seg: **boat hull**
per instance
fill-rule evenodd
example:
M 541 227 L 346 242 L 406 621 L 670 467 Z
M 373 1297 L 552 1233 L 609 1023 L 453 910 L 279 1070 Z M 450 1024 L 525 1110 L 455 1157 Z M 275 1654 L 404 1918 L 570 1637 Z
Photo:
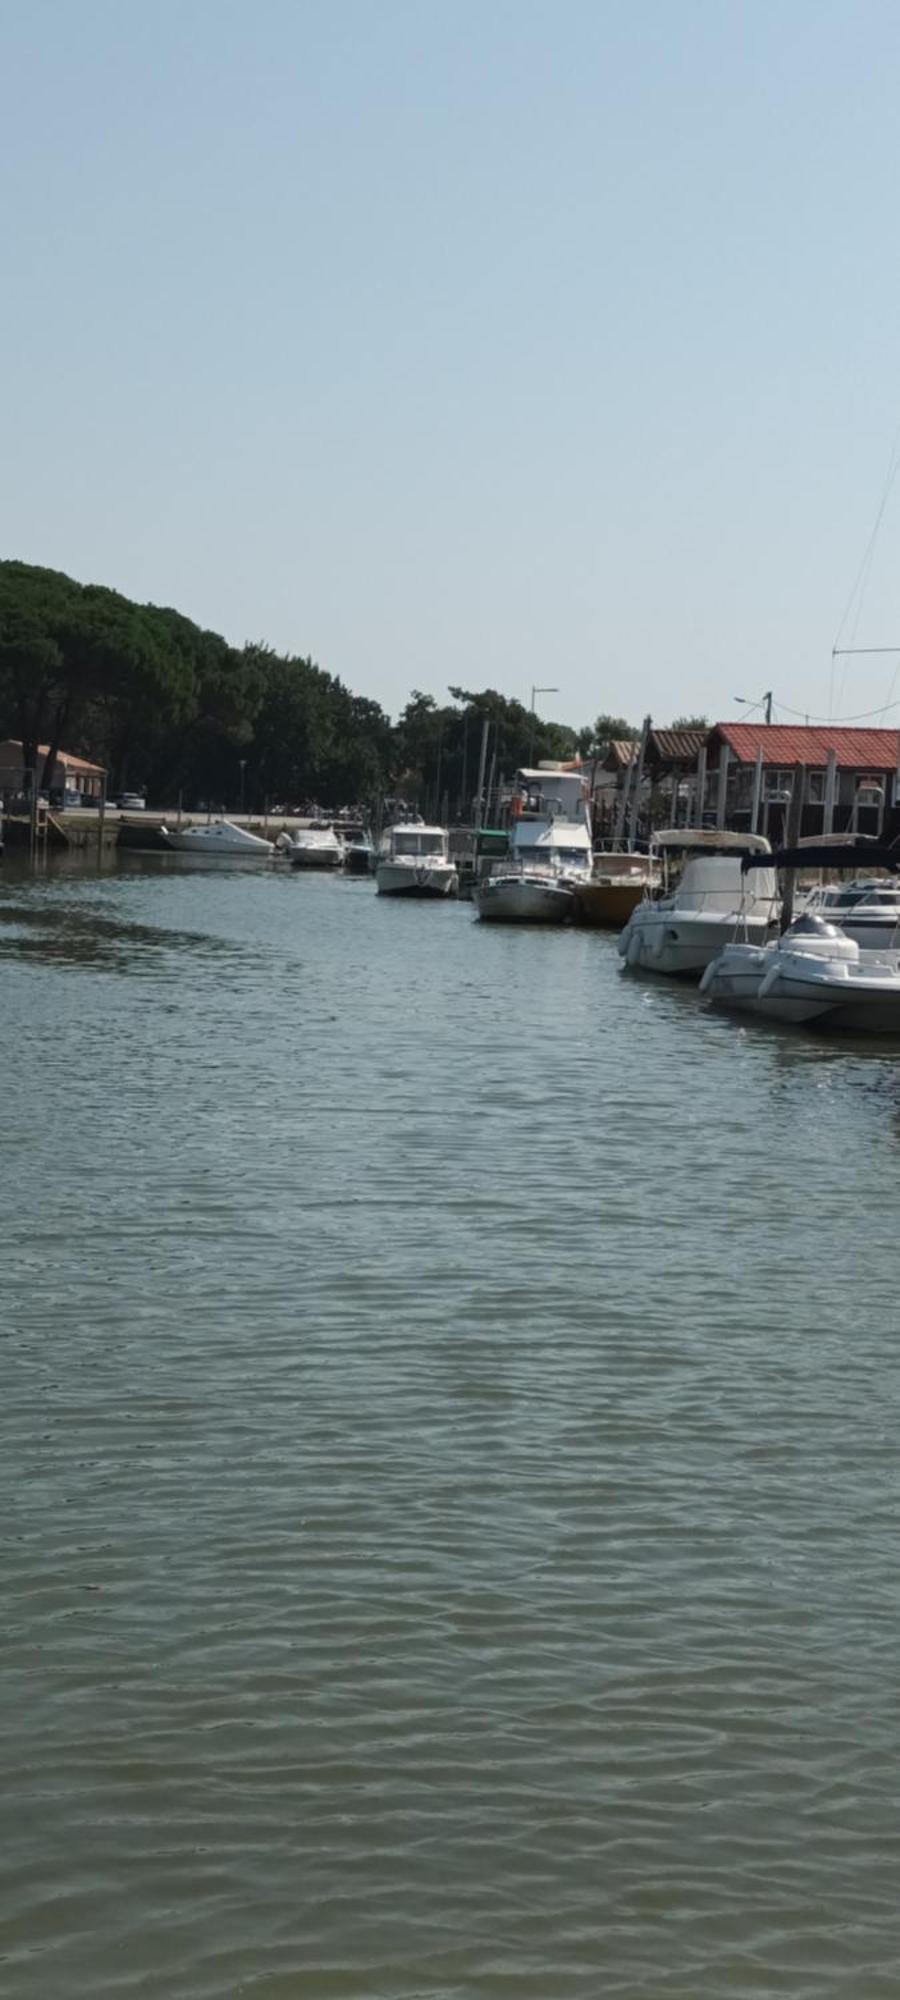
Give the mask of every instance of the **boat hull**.
M 575 894 L 571 887 L 562 883 L 531 881 L 513 877 L 489 878 L 479 884 L 474 894 L 478 917 L 483 921 L 530 924 L 563 924 L 572 919 L 575 907 Z
M 891 990 L 890 984 L 862 978 L 826 982 L 803 974 L 802 969 L 794 967 L 764 982 L 760 997 L 760 1010 L 776 1018 L 800 1021 L 821 1020 L 830 1028 L 854 1033 L 900 1036 L 900 982 Z
M 800 1025 L 819 1022 L 831 1029 L 867 1034 L 900 1036 L 900 972 L 896 959 L 877 962 L 835 931 L 819 940 L 804 938 L 804 947 L 777 942 L 761 950 L 736 942 L 726 947 L 704 974 L 700 990 L 715 1006 L 752 1013 L 771 1020 Z
M 445 900 L 458 894 L 458 876 L 456 868 L 452 864 L 421 861 L 382 860 L 377 863 L 375 871 L 376 890 L 383 896 L 402 896 Z
M 739 921 L 742 933 L 751 945 L 762 946 L 772 938 L 775 929 L 769 917 L 739 919 L 738 914 L 693 916 L 675 911 L 661 912 L 647 905 L 645 915 L 637 911 L 619 938 L 619 950 L 630 969 L 698 979 L 733 936 Z
M 167 851 L 213 862 L 243 860 L 258 861 L 271 859 L 275 850 L 272 842 L 249 834 L 232 838 L 228 833 L 220 835 L 202 828 L 177 830 L 173 831 L 161 826 L 160 836 Z
M 641 902 L 646 891 L 646 882 L 639 878 L 635 881 L 592 881 L 579 886 L 575 890 L 575 921 L 588 926 L 619 929 L 624 925 Z
M 830 1003 L 821 992 L 788 988 L 774 981 L 774 946 L 763 947 L 735 944 L 726 947 L 704 972 L 700 989 L 711 1004 L 726 1011 L 749 1012 L 761 1017 L 799 1025 L 815 1020 L 830 1010 Z
M 293 846 L 289 852 L 289 858 L 292 866 L 299 869 L 323 871 L 332 871 L 340 866 L 342 858 L 340 852 L 327 849 L 299 849 Z
M 352 846 L 345 849 L 344 860 L 344 869 L 347 874 L 357 876 L 367 876 L 372 873 L 374 861 L 374 850 L 361 847 L 357 848 Z

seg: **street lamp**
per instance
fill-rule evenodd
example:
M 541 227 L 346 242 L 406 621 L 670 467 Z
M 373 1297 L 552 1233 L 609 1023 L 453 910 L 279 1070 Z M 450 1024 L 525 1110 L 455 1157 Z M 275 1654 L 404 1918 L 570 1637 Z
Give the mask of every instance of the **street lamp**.
M 739 705 L 754 707 L 759 706 L 761 701 L 765 706 L 765 721 L 767 725 L 771 725 L 772 719 L 772 713 L 773 695 L 772 691 L 768 691 L 758 700 L 751 702 L 749 698 L 733 697 L 734 701 Z
M 531 706 L 532 724 L 530 757 L 533 765 L 535 750 L 536 724 L 535 699 L 537 695 L 549 692 L 559 692 L 558 688 L 549 686 L 538 686 L 533 684 L 531 690 Z
M 244 812 L 245 798 L 245 779 L 246 759 L 242 758 L 239 760 L 240 768 L 240 813 L 243 817 Z

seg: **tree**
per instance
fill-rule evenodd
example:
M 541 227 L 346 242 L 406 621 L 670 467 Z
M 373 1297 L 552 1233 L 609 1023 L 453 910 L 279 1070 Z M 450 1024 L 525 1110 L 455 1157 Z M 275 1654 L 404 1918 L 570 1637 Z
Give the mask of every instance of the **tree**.
M 15 561 L 0 562 L 0 732 L 22 739 L 25 769 L 48 784 L 62 747 L 103 761 L 118 789 L 138 783 L 168 803 L 180 791 L 188 804 L 237 796 L 239 768 L 245 772 L 247 800 L 318 798 L 324 805 L 373 804 L 397 787 L 425 808 L 467 814 L 472 808 L 485 723 L 489 725 L 488 773 L 496 784 L 534 761 L 564 761 L 588 750 L 593 735 L 605 726 L 630 736 L 637 733 L 620 718 L 599 718 L 595 733 L 540 719 L 520 702 L 491 689 L 450 688 L 451 700 L 440 706 L 432 695 L 415 689 L 395 726 L 377 703 L 354 692 L 308 657 L 278 654 L 261 641 L 238 648 L 169 607 L 137 603 L 102 585 L 84 585 L 60 572 Z
M 53 741 L 71 709 L 77 686 L 77 664 L 67 654 L 61 639 L 67 622 L 76 610 L 81 587 L 61 573 L 18 562 L 0 562 L 0 728 L 16 732 L 23 745 L 23 770 L 40 780 L 39 745 L 47 739 Z
M 674 730 L 701 729 L 708 729 L 710 725 L 708 719 L 705 715 L 688 715 L 675 718 L 669 727 Z
M 637 741 L 641 733 L 639 728 L 631 724 L 624 717 L 603 713 L 597 717 L 594 726 L 594 735 L 597 745 L 606 744 L 612 741 Z

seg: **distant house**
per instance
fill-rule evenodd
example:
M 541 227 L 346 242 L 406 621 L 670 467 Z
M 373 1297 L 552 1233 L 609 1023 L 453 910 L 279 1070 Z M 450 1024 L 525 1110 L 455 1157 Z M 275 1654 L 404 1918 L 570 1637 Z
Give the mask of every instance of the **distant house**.
M 637 803 L 640 817 L 651 809 L 653 825 L 690 823 L 694 816 L 699 755 L 707 744 L 709 732 L 705 726 L 680 729 L 650 728 L 645 750 L 640 799 Z M 610 741 L 594 782 L 595 818 L 603 823 L 602 831 L 611 832 L 615 822 L 617 803 L 632 765 L 639 754 L 639 743 L 629 738 Z
M 98 799 L 103 795 L 105 768 L 63 750 L 58 751 L 51 771 L 49 786 L 44 781 L 44 765 L 50 749 L 50 745 L 38 745 L 38 781 L 41 788 L 56 798 L 64 801 L 66 793 L 78 794 L 85 798 Z M 0 794 L 22 794 L 27 788 L 22 742 L 14 739 L 0 740 Z
M 900 735 L 896 729 L 870 729 L 827 725 L 815 726 L 722 722 L 711 728 L 706 743 L 705 817 L 739 830 L 754 829 L 777 841 L 783 837 L 795 786 L 802 785 L 801 835 L 854 831 L 878 835 L 889 821 L 896 798 Z
M 802 786 L 801 835 L 854 832 L 877 835 L 900 823 L 900 735 L 897 730 L 825 725 L 815 726 L 720 722 L 709 728 L 649 730 L 639 799 L 628 798 L 629 831 L 641 826 L 716 824 L 736 830 L 762 832 L 775 842 L 783 839 L 795 786 Z M 640 751 L 636 741 L 611 741 L 597 772 L 593 788 L 596 826 L 605 834 L 617 828 L 624 792 L 633 786 L 632 767 Z

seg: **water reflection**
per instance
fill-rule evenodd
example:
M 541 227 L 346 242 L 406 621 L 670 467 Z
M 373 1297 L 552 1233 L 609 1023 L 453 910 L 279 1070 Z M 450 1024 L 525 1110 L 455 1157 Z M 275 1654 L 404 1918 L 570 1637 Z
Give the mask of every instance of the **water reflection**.
M 152 925 L 109 914 L 92 903 L 57 900 L 35 906 L 21 897 L 0 904 L 0 958 L 116 973 L 125 976 L 139 976 L 170 956 L 186 953 L 235 958 L 244 955 L 240 944 L 212 934 Z

